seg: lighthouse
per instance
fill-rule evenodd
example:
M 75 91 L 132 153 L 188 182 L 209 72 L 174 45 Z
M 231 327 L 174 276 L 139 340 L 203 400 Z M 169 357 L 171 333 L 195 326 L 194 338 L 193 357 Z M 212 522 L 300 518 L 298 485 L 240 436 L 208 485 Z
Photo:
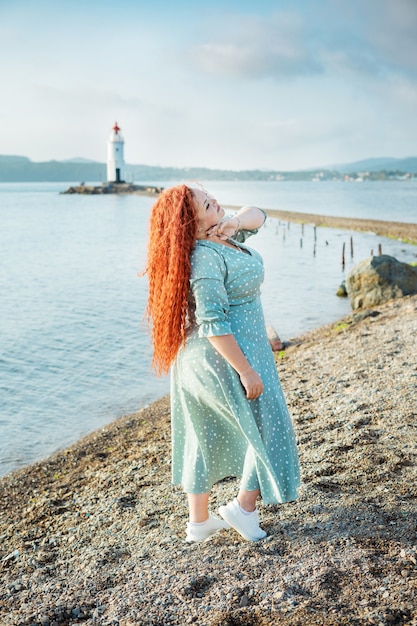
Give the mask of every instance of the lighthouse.
M 111 131 L 107 144 L 107 181 L 110 183 L 120 183 L 124 182 L 125 173 L 124 154 L 124 140 L 117 122 L 116 122 Z

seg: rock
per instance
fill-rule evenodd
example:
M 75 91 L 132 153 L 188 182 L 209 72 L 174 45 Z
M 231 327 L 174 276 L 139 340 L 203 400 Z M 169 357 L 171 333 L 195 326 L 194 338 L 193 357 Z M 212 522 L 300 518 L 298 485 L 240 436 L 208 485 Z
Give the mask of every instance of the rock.
M 380 312 L 377 310 L 366 310 L 358 313 L 354 313 L 352 316 L 353 323 L 357 323 L 369 317 L 373 317 L 374 318 L 380 315 Z
M 266 327 L 267 335 L 272 351 L 280 351 L 284 349 L 284 344 L 283 344 L 274 328 L 272 326 L 268 326 Z
M 97 607 L 96 610 L 100 614 L 104 613 L 106 611 L 107 607 L 106 605 L 101 605 Z
M 347 297 L 346 282 L 344 279 L 337 290 L 335 294 L 339 297 Z
M 20 551 L 17 549 L 15 549 L 15 550 L 5 556 L 2 560 L 4 561 L 8 561 L 12 559 L 13 558 L 18 559 L 20 556 Z
M 353 310 L 368 308 L 392 299 L 417 293 L 417 268 L 401 262 L 393 257 L 386 255 L 380 255 L 367 258 L 353 267 L 346 278 L 346 289 Z

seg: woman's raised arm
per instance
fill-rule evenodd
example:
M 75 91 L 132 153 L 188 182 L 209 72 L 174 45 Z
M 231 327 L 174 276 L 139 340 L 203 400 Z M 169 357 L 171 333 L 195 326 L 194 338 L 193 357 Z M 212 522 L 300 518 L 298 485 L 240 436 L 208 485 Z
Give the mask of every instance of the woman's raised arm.
M 257 230 L 262 226 L 266 218 L 266 213 L 260 208 L 253 206 L 244 206 L 235 215 L 222 218 L 219 222 L 207 231 L 208 236 L 216 235 L 222 238 L 228 238 L 233 236 L 238 230 Z

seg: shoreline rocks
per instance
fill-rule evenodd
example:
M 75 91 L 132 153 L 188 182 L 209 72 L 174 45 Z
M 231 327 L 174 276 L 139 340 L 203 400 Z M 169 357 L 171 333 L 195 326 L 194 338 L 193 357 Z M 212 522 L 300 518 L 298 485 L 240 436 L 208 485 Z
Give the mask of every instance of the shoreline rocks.
M 117 194 L 122 195 L 127 194 L 150 195 L 157 195 L 163 191 L 163 187 L 159 187 L 147 185 L 139 185 L 131 183 L 104 183 L 100 186 L 86 185 L 82 183 L 79 185 L 70 187 L 65 191 L 59 193 L 64 194 L 73 194 L 96 195 Z

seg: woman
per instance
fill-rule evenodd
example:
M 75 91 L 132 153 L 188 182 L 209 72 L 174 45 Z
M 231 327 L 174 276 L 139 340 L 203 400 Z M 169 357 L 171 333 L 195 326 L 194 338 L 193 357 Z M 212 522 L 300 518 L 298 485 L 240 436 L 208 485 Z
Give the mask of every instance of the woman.
M 281 503 L 295 499 L 299 478 L 298 458 L 292 424 L 281 388 L 272 352 L 267 337 L 259 293 L 263 275 L 262 257 L 244 244 L 245 239 L 261 227 L 267 217 L 261 209 L 247 206 L 228 219 L 215 199 L 202 189 L 179 185 L 163 192 L 153 207 L 151 217 L 147 270 L 149 282 L 148 316 L 152 326 L 153 364 L 159 374 L 172 366 L 171 385 L 171 407 L 173 458 L 172 469 L 173 483 L 181 485 L 188 496 L 190 519 L 187 525 L 186 541 L 202 541 L 222 528 L 232 527 L 249 541 L 256 541 L 266 536 L 259 523 L 256 501 L 261 493 L 264 503 Z M 218 510 L 223 519 L 208 514 L 209 491 L 214 483 L 228 476 L 241 476 L 238 497 Z

